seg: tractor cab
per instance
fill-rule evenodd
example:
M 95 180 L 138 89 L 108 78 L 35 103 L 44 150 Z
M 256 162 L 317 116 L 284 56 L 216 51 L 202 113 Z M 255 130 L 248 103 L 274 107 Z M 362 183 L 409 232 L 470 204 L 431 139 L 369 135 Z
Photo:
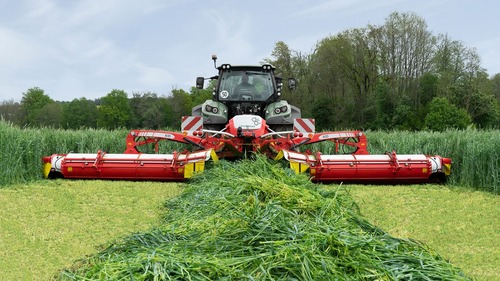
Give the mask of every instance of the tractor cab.
M 275 68 L 269 64 L 265 64 L 260 66 L 233 66 L 229 64 L 223 64 L 217 67 L 216 64 L 216 58 L 213 57 L 215 66 L 218 71 L 218 75 L 208 78 L 198 77 L 196 83 L 197 88 L 203 89 L 205 79 L 218 80 L 213 90 L 213 98 L 193 108 L 192 113 L 193 116 L 203 116 L 203 127 L 215 130 L 221 130 L 234 116 L 246 114 L 257 115 L 265 119 L 268 125 L 279 131 L 291 129 L 293 123 L 293 119 L 300 118 L 300 111 L 297 107 L 290 105 L 285 100 L 280 100 L 282 85 L 282 78 L 275 75 Z M 292 91 L 296 86 L 296 82 L 294 78 L 288 78 L 288 86 Z

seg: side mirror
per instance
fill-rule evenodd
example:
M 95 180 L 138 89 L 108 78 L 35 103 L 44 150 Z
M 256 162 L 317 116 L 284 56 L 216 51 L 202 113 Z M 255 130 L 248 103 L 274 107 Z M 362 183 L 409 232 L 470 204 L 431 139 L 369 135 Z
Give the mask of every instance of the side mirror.
M 295 90 L 297 86 L 297 83 L 295 78 L 288 78 L 288 88 L 291 90 Z
M 201 89 L 205 88 L 204 87 L 204 79 L 205 81 L 204 77 L 197 77 L 196 80 L 196 88 Z

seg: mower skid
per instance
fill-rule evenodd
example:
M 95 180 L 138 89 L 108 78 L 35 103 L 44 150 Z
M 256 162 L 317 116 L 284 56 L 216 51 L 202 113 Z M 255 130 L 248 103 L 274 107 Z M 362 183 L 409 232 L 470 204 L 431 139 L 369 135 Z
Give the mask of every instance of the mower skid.
M 397 184 L 398 183 L 417 183 L 438 182 L 445 178 L 449 173 L 451 162 L 448 158 L 443 158 L 439 156 L 427 156 L 422 154 L 406 155 L 398 155 L 394 152 L 380 155 L 354 154 L 336 155 L 308 154 L 291 151 L 283 150 L 283 157 L 290 162 L 290 167 L 297 173 L 302 173 L 308 170 L 312 180 L 316 182 L 322 182 L 326 183 L 333 182 L 379 183 Z
M 205 162 L 216 155 L 211 149 L 203 151 L 167 154 L 110 154 L 100 151 L 94 154 L 71 153 L 63 155 L 55 154 L 49 157 L 44 157 L 44 176 L 48 178 L 61 177 L 71 179 L 110 179 L 133 180 L 177 181 L 182 181 L 190 178 L 197 173 L 204 171 Z M 46 172 L 50 164 L 50 172 Z

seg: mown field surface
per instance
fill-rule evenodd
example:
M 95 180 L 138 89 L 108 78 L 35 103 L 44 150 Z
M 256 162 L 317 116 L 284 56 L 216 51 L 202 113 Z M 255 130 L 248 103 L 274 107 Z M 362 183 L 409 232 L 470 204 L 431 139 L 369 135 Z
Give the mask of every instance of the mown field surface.
M 468 275 L 484 281 L 491 280 L 500 280 L 500 248 L 497 243 L 500 239 L 500 197 L 492 194 L 438 185 L 386 186 L 367 186 L 358 185 L 346 187 L 350 194 L 359 205 L 361 214 L 371 222 L 394 236 L 416 239 L 425 243 L 446 259 L 458 266 Z
M 177 184 L 169 183 L 82 181 L 41 181 L 25 185 L 14 185 L 0 190 L 0 280 L 49 280 L 63 268 L 71 266 L 77 260 L 94 253 L 114 240 L 132 233 L 147 230 L 159 221 L 159 208 L 167 199 L 178 195 L 181 190 Z

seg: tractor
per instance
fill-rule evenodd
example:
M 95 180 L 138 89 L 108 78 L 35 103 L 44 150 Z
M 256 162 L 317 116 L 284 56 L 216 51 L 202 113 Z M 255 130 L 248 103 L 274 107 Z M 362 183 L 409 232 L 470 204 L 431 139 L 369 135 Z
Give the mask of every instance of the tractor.
M 291 131 L 294 120 L 301 117 L 300 109 L 280 99 L 283 85 L 281 77 L 275 75 L 275 69 L 272 65 L 266 64 L 259 66 L 233 66 L 229 64 L 223 64 L 217 68 L 216 63 L 217 56 L 212 56 L 215 66 L 218 71 L 218 75 L 208 78 L 212 80 L 217 80 L 217 84 L 213 90 L 213 99 L 206 102 L 193 108 L 192 116 L 202 116 L 204 128 L 218 131 L 224 129 L 230 119 L 238 115 L 257 115 L 264 119 L 270 130 L 275 131 Z M 288 88 L 293 91 L 296 87 L 296 80 L 290 77 L 287 82 Z M 204 77 L 198 77 L 196 81 L 196 87 L 200 89 L 204 89 Z

